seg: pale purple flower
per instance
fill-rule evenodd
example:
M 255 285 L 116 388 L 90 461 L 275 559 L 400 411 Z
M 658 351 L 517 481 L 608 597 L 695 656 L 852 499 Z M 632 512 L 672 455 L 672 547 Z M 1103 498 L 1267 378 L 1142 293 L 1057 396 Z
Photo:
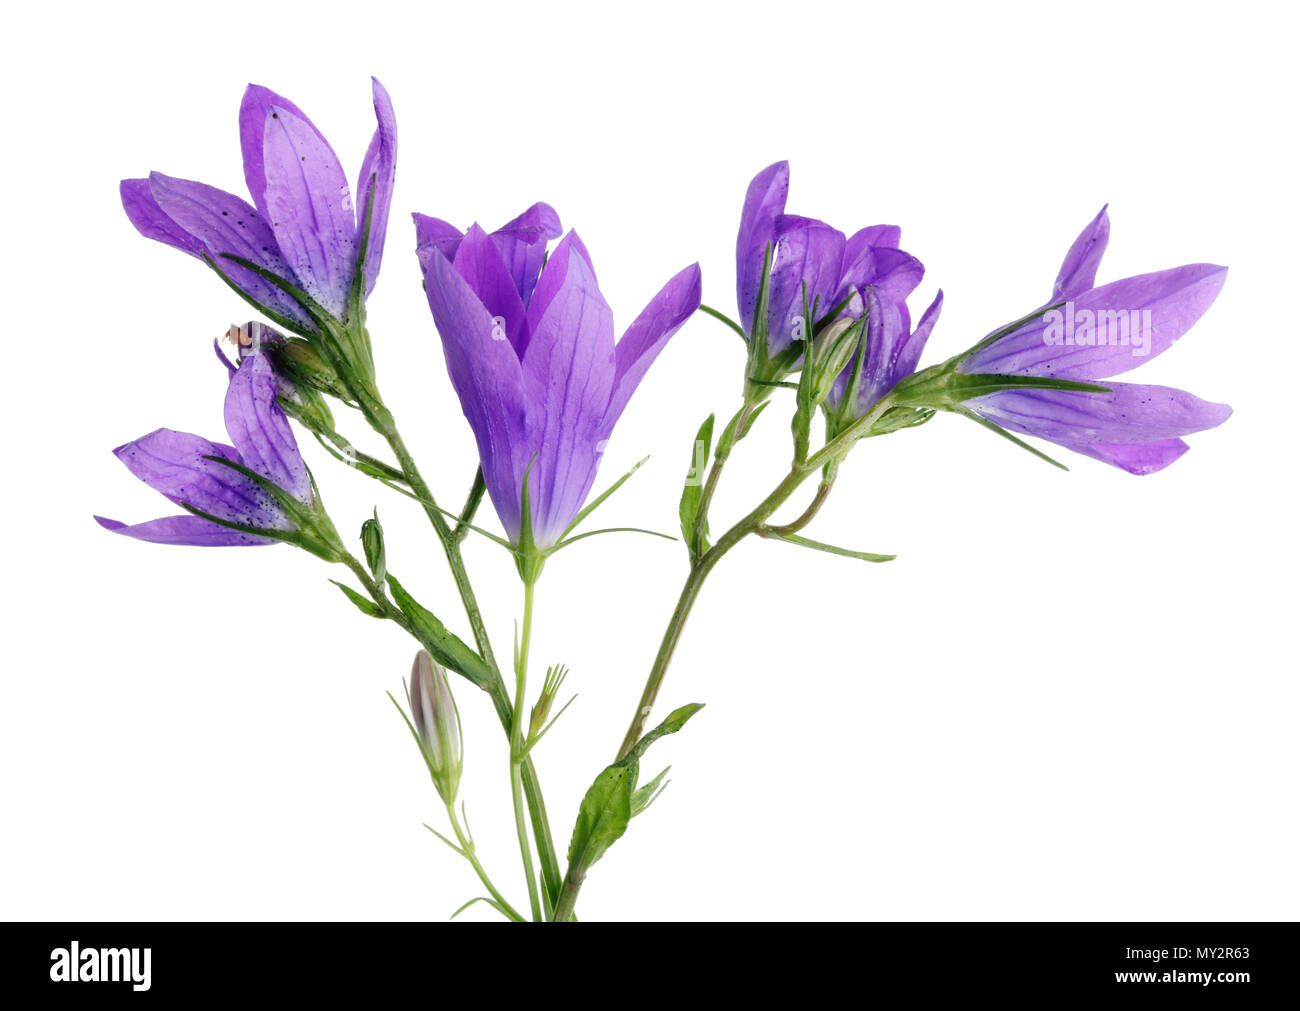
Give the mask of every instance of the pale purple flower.
M 391 101 L 379 81 L 371 81 L 378 126 L 364 158 L 354 194 L 336 154 L 315 126 L 294 104 L 266 88 L 250 84 L 243 97 L 239 120 L 245 179 L 254 204 L 214 187 L 153 172 L 148 178 L 123 180 L 120 186 L 122 202 L 130 221 L 144 235 L 211 262 L 250 300 L 286 326 L 309 333 L 315 326 L 295 299 L 255 273 L 225 258 L 229 254 L 248 260 L 306 292 L 337 319 L 346 319 L 368 205 L 372 214 L 364 271 L 364 294 L 372 291 L 380 266 L 395 174 L 396 130 Z
M 267 357 L 252 353 L 231 373 L 224 406 L 226 428 L 233 445 L 213 442 L 196 435 L 162 428 L 113 451 L 134 475 L 178 505 L 188 506 L 227 522 L 267 531 L 293 532 L 294 523 L 261 485 L 248 476 L 207 457 L 217 457 L 237 463 L 278 486 L 309 509 L 315 503 L 312 482 L 285 415 L 276 402 L 279 383 Z M 110 531 L 146 541 L 205 546 L 256 545 L 274 543 L 275 539 L 227 527 L 189 512 L 131 525 L 96 516 L 97 522 Z
M 418 253 L 424 270 L 427 297 L 441 338 L 452 383 L 476 438 L 486 487 L 511 542 L 520 543 L 522 491 L 527 471 L 532 539 L 542 551 L 558 542 L 580 510 L 594 481 L 604 444 L 637 385 L 669 339 L 700 305 L 699 265 L 690 266 L 671 279 L 615 343 L 613 316 L 599 289 L 589 255 L 575 232 L 569 231 L 546 259 L 546 242 L 560 235 L 559 219 L 549 206 L 539 203 L 490 236 L 475 224 L 465 234 L 443 221 L 416 214 Z
M 1188 448 L 1181 436 L 1215 427 L 1230 417 L 1231 409 L 1170 387 L 1108 382 L 1109 378 L 1137 367 L 1171 347 L 1213 303 L 1224 282 L 1227 268 L 1210 264 L 1192 264 L 1094 287 L 1095 274 L 1109 237 L 1109 222 L 1105 207 L 1070 247 L 1053 289 L 1052 304 L 1065 303 L 1061 310 L 1037 314 L 1028 322 L 990 344 L 980 346 L 960 364 L 959 371 L 970 374 L 1001 374 L 1098 383 L 1110 389 L 1109 394 L 1050 390 L 1001 391 L 967 401 L 964 406 L 1007 430 L 1044 439 L 1136 474 L 1154 473 L 1178 459 Z M 1077 319 L 1088 323 L 1075 339 L 1071 324 Z

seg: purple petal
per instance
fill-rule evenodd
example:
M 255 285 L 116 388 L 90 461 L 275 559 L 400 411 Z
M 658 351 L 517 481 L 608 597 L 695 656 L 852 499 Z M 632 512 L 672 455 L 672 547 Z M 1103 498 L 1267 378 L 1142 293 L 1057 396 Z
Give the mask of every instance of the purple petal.
M 737 296 L 742 325 L 747 333 L 752 332 L 753 319 L 759 293 L 766 247 L 770 243 L 775 247 L 776 237 L 775 230 L 777 218 L 783 214 L 789 190 L 789 162 L 780 161 L 761 171 L 749 184 L 743 206 L 736 250 Z
M 227 528 L 197 516 L 188 515 L 165 517 L 132 525 L 98 516 L 93 517 L 106 530 L 144 541 L 167 544 L 202 546 L 257 546 L 277 543 L 274 539 L 259 537 L 248 533 Z
M 520 529 L 520 480 L 528 460 L 529 431 L 521 364 L 509 340 L 493 338 L 494 323 L 491 315 L 449 260 L 442 256 L 429 257 L 425 282 L 426 293 L 442 343 L 450 377 L 477 442 L 486 486 L 508 535 L 517 540 Z
M 576 232 L 571 230 L 559 243 L 547 261 L 528 304 L 527 319 L 530 332 L 534 329 L 546 311 L 551 301 L 564 286 L 571 259 L 570 250 L 577 252 L 585 263 L 594 279 L 595 274 L 590 255 Z
M 1129 473 L 1141 476 L 1157 472 L 1181 457 L 1190 447 L 1182 439 L 1174 438 L 1144 443 L 1097 443 L 1068 446 L 1075 451 L 1120 468 Z
M 820 220 L 783 214 L 776 222 L 776 253 L 772 271 L 769 316 L 769 346 L 772 353 L 784 349 L 803 329 L 803 301 L 805 284 L 809 311 L 815 316 L 832 309 L 841 276 L 845 238 L 843 234 Z
M 249 84 L 242 99 L 239 117 L 240 134 L 246 184 L 255 204 L 265 218 L 267 205 L 265 199 L 266 175 L 264 160 L 264 145 L 267 123 L 273 108 L 286 109 L 302 120 L 310 124 L 308 117 L 294 104 L 282 96 L 262 86 Z
M 270 227 L 247 202 L 222 190 L 197 182 L 171 177 L 155 172 L 146 180 L 128 180 L 123 185 L 124 206 L 141 233 L 198 257 L 206 256 L 255 302 L 308 327 L 309 319 L 293 299 L 258 276 L 222 256 L 230 253 L 248 260 L 273 273 L 292 280 L 292 274 L 280 255 Z
M 1204 401 L 1184 391 L 1166 387 L 1111 382 L 1110 392 L 1093 394 L 1050 390 L 1004 391 L 967 401 L 968 408 L 1008 429 L 1067 445 L 1077 443 L 1148 443 L 1172 439 L 1221 425 L 1232 413 L 1228 406 Z
M 538 202 L 491 235 L 507 266 L 523 304 L 527 305 L 531 298 L 546 256 L 547 241 L 560 238 L 562 230 L 558 214 L 546 203 Z
M 846 261 L 857 254 L 860 250 L 870 247 L 877 247 L 898 248 L 901 241 L 901 227 L 892 225 L 876 225 L 861 229 L 848 239 L 846 246 Z
M 1053 303 L 1072 298 L 1093 287 L 1100 262 L 1107 246 L 1110 228 L 1107 207 L 1103 206 L 1099 213 L 1080 234 L 1067 252 L 1054 285 L 1051 301 Z
M 170 218 L 159 206 L 152 193 L 150 179 L 129 179 L 121 181 L 119 189 L 123 207 L 130 221 L 139 232 L 147 238 L 164 243 L 196 257 L 201 257 L 206 250 L 204 243 L 192 235 Z
M 602 426 L 603 438 L 608 437 L 630 398 L 652 363 L 668 341 L 697 310 L 701 300 L 701 272 L 698 264 L 693 264 L 676 275 L 661 289 L 634 321 L 617 344 L 615 384 Z
M 264 354 L 252 354 L 244 358 L 229 382 L 224 409 L 226 428 L 246 467 L 287 491 L 304 504 L 310 504 L 313 498 L 311 480 L 286 416 L 276 402 L 279 384 L 269 360 Z
M 533 535 L 541 548 L 554 543 L 576 515 L 593 483 L 603 445 L 602 427 L 617 373 L 612 313 L 599 290 L 593 273 L 575 243 L 567 252 L 569 260 L 562 284 L 533 328 L 523 363 L 524 385 L 531 411 L 536 411 L 539 424 L 531 446 L 538 454 L 528 475 Z
M 1023 327 L 970 357 L 961 367 L 964 372 L 1051 376 L 1064 379 L 1083 380 L 1106 378 L 1133 369 L 1166 350 L 1200 318 L 1218 296 L 1228 268 L 1209 264 L 1195 264 L 1129 278 L 1084 292 L 1063 309 L 1041 314 Z M 1111 320 L 1105 327 L 1117 344 L 1054 344 L 1055 335 L 1073 338 L 1081 329 L 1080 320 L 1122 319 L 1126 322 L 1136 313 L 1149 313 L 1149 326 L 1140 321 L 1134 330 L 1143 337 L 1135 347 L 1131 339 L 1126 347 Z
M 135 476 L 177 504 L 189 505 L 220 519 L 266 529 L 291 529 L 291 525 L 280 509 L 256 483 L 232 469 L 205 457 L 220 457 L 238 463 L 238 455 L 234 448 L 214 443 L 191 434 L 160 429 L 142 438 L 119 447 L 113 452 Z
M 377 79 L 372 78 L 372 90 L 375 113 L 378 124 L 363 161 L 356 189 L 358 195 L 356 208 L 357 244 L 359 249 L 373 182 L 373 203 L 365 269 L 365 291 L 368 295 L 374 286 L 381 264 L 394 184 L 397 144 L 396 123 L 391 101 L 387 92 Z
M 915 371 L 921 355 L 940 314 L 943 303 L 943 293 L 940 288 L 931 304 L 927 307 L 913 332 L 902 345 L 896 358 L 893 370 L 894 384 Z
M 454 259 L 464 235 L 458 228 L 443 220 L 413 212 L 412 217 L 416 227 L 417 239 L 416 252 L 423 272 L 428 270 L 428 257 L 437 252 L 450 261 Z
M 279 249 L 303 288 L 332 314 L 343 318 L 355 268 L 356 246 L 356 223 L 350 189 L 336 154 L 310 122 L 290 108 L 272 104 L 266 121 L 263 145 L 263 166 L 265 173 L 265 208 L 259 206 L 274 232 Z
M 919 260 L 907 253 L 894 248 L 884 247 L 874 250 L 875 268 L 875 275 L 871 282 L 878 290 L 883 300 L 901 304 L 920 284 L 924 276 L 924 268 Z
M 454 260 L 455 268 L 491 315 L 501 322 L 500 328 L 522 359 L 528 338 L 525 322 L 525 310 L 513 277 L 496 244 L 478 225 L 473 224 L 459 245 Z

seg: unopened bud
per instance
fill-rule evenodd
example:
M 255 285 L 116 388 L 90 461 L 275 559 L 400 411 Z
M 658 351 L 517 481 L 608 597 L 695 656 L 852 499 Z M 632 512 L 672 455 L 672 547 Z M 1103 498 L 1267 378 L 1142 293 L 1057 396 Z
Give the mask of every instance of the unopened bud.
M 386 556 L 382 526 L 380 524 L 376 513 L 373 518 L 367 520 L 362 524 L 361 537 L 366 562 L 374 578 L 381 583 L 385 580 L 386 572 Z
M 463 756 L 459 716 L 444 669 L 422 649 L 415 657 L 409 691 L 409 702 L 421 749 L 439 795 L 449 804 L 455 801 L 463 766 Z

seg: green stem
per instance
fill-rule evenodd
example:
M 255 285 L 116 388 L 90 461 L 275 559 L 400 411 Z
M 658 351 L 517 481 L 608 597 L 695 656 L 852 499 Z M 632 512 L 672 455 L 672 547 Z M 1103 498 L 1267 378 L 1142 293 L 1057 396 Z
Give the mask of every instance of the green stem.
M 376 394 L 348 383 L 349 390 L 371 427 L 385 439 L 397 459 L 404 479 L 420 502 L 443 548 L 480 654 L 496 674 L 490 694 L 503 727 L 508 735 L 512 732 L 513 710 L 461 553 L 459 532 L 449 526 L 399 432 L 392 414 L 382 403 Z M 536 769 L 529 756 L 523 763 L 522 777 L 541 863 L 543 882 L 552 901 L 557 897 L 561 886 L 559 864 Z M 472 490 L 463 515 L 472 513 L 475 494 Z M 346 370 L 338 370 L 341 376 L 347 376 Z
M 528 891 L 533 921 L 542 921 L 542 913 L 534 870 L 523 800 L 522 765 L 525 754 L 524 728 L 526 702 L 527 670 L 533 613 L 534 584 L 525 581 L 522 626 L 516 666 L 516 686 L 511 733 L 511 784 L 516 826 Z
M 502 910 L 515 922 L 526 922 L 524 917 L 516 911 L 493 884 L 476 855 L 474 843 L 461 826 L 453 803 L 446 803 L 446 810 L 461 852 L 474 869 L 481 882 Z

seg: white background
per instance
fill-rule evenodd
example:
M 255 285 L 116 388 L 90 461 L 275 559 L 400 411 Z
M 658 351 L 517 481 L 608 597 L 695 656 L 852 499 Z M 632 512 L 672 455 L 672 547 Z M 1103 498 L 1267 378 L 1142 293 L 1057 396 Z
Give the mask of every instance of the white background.
M 690 700 L 709 704 L 686 731 L 655 746 L 645 771 L 672 763 L 672 786 L 590 874 L 579 913 L 597 919 L 1277 919 L 1297 916 L 1294 411 L 1296 249 L 1294 14 L 1283 4 L 1144 5 L 1124 4 L 537 4 L 132 4 L 15 8 L 6 25 L 4 286 L 10 321 L 5 398 L 3 701 L 0 706 L 0 914 L 8 918 L 441 918 L 481 890 L 468 868 L 420 827 L 441 814 L 414 748 L 383 691 L 398 690 L 413 650 L 401 633 L 350 612 L 319 561 L 287 548 L 218 551 L 141 545 L 100 531 L 91 512 L 138 522 L 169 508 L 111 457 L 111 447 L 163 425 L 220 438 L 223 377 L 209 343 L 249 310 L 196 261 L 137 236 L 118 207 L 117 180 L 155 169 L 243 191 L 235 113 L 247 80 L 275 87 L 311 114 L 354 175 L 372 129 L 368 75 L 377 74 L 393 94 L 402 141 L 388 253 L 369 312 L 384 392 L 442 499 L 459 501 L 475 462 L 419 287 L 409 210 L 493 228 L 542 198 L 582 233 L 622 326 L 677 269 L 699 258 L 707 301 L 734 312 L 733 240 L 747 180 L 778 157 L 792 159 L 791 209 L 852 229 L 895 222 L 928 270 L 914 313 L 943 285 L 947 304 L 925 361 L 938 361 L 1044 301 L 1067 245 L 1107 200 L 1114 227 L 1101 281 L 1199 260 L 1232 265 L 1223 296 L 1176 348 L 1129 378 L 1180 386 L 1237 411 L 1167 472 L 1140 479 L 1078 457 L 1064 474 L 955 417 L 859 447 L 811 535 L 900 558 L 876 567 L 755 540 L 727 557 L 707 585 L 665 686 L 659 714 Z M 631 535 L 586 542 L 552 561 L 541 583 L 533 670 L 565 661 L 579 699 L 536 755 L 562 849 L 581 793 L 617 748 L 686 567 L 682 545 Z M 700 316 L 676 336 L 614 433 L 599 488 L 648 452 L 653 460 L 604 510 L 604 520 L 672 531 L 692 435 L 705 414 L 735 410 L 744 356 L 726 328 Z M 416 508 L 326 460 L 313 444 L 306 448 L 339 529 L 350 532 L 379 504 L 393 569 L 468 639 L 444 567 Z M 457 683 L 468 746 L 463 793 L 486 865 L 517 904 L 525 901 L 512 837 L 503 738 L 485 697 Z M 715 529 L 756 503 L 788 466 L 788 416 L 772 410 L 742 447 L 715 505 Z M 508 657 L 519 590 L 510 558 L 478 538 L 467 549 L 500 655 Z

